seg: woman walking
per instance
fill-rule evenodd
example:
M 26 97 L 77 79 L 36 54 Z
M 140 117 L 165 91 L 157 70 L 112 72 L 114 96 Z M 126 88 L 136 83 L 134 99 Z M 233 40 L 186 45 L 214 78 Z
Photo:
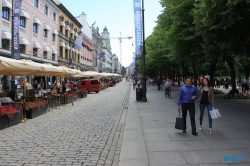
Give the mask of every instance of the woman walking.
M 206 78 L 204 78 L 203 81 L 202 86 L 198 89 L 200 96 L 198 100 L 200 103 L 200 116 L 199 121 L 200 119 L 200 125 L 199 130 L 202 130 L 202 124 L 204 112 L 206 107 L 207 107 L 208 114 L 209 126 L 209 134 L 212 135 L 212 119 L 210 113 L 211 110 L 214 109 L 214 91 L 213 87 L 210 86 L 210 83 L 208 79 Z

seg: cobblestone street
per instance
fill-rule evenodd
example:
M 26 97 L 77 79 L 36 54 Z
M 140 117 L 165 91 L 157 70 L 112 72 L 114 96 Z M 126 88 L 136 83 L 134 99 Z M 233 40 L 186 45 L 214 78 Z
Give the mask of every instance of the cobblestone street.
M 114 165 L 118 165 L 125 124 L 129 93 L 130 93 L 130 84 L 123 81 L 113 87 L 111 87 L 97 94 L 95 93 L 88 94 L 88 97 L 80 101 L 66 107 L 61 107 L 36 118 L 1 131 L 0 132 L 0 165 L 40 166 L 51 165 Z

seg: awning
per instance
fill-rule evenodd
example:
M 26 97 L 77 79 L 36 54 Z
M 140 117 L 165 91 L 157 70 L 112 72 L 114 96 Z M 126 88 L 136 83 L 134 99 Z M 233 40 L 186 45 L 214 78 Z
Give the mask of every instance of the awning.
M 39 43 L 35 42 L 33 44 L 33 48 L 39 48 L 40 50 L 41 46 Z
M 50 29 L 49 25 L 45 24 L 44 25 L 44 29 L 48 29 L 46 30 L 50 31 Z
M 54 29 L 52 29 L 52 34 L 58 35 L 58 31 Z
M 65 44 L 62 42 L 60 42 L 60 46 L 63 47 L 65 47 Z
M 75 50 L 72 46 L 71 50 L 74 52 L 75 52 Z
M 66 29 L 70 31 L 71 30 L 69 26 L 65 26 Z
M 36 18 L 35 17 L 33 22 L 39 24 L 37 25 L 42 25 L 40 20 Z
M 19 40 L 20 44 L 22 44 L 28 46 L 29 45 L 29 41 L 26 39 L 20 37 Z
M 45 51 L 50 52 L 50 48 L 47 46 L 46 48 L 44 45 L 43 51 Z
M 65 47 L 66 49 L 70 49 L 70 46 L 66 44 Z
M 28 19 L 30 19 L 30 17 L 26 11 L 22 10 L 21 11 L 20 15 L 26 17 Z
M 56 54 L 57 55 L 58 54 L 57 50 L 53 48 L 52 50 L 52 54 Z
M 8 0 L 3 0 L 2 3 L 3 8 L 4 7 L 9 7 L 7 8 L 12 9 L 12 5 L 11 2 L 7 1 Z
M 65 27 L 65 23 L 62 21 L 60 21 L 60 25 Z
M 3 31 L 2 32 L 2 37 L 3 39 L 7 39 L 11 40 L 11 33 Z

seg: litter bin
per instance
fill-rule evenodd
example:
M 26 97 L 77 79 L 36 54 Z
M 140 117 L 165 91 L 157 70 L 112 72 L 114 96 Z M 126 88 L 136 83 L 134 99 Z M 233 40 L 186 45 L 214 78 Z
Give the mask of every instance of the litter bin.
M 136 101 L 141 101 L 142 99 L 142 95 L 143 91 L 142 88 L 138 88 L 137 86 L 136 91 Z

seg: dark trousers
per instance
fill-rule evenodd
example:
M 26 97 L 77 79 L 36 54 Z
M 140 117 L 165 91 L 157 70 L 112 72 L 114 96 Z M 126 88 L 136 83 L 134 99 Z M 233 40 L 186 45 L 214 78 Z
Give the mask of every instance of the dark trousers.
M 186 122 L 187 112 L 189 109 L 190 121 L 191 121 L 192 133 L 196 133 L 196 129 L 195 116 L 195 104 L 193 103 L 183 103 L 181 104 L 182 112 L 183 121 L 184 123 L 183 130 L 186 130 Z
M 159 91 L 160 89 L 160 84 L 157 84 L 158 88 Z

